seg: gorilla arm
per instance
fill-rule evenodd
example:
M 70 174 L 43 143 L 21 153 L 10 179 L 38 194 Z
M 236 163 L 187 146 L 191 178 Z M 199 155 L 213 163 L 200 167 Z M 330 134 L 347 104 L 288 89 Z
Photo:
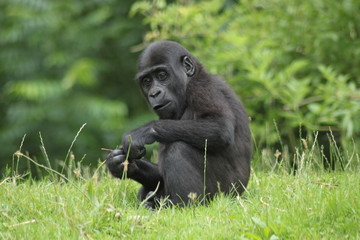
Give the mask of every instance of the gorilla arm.
M 145 155 L 144 144 L 151 144 L 156 141 L 164 144 L 179 141 L 181 141 L 199 149 L 204 149 L 206 138 L 209 149 L 216 150 L 225 148 L 234 141 L 234 126 L 230 120 L 218 117 L 209 117 L 197 120 L 159 120 L 151 122 L 126 134 L 123 140 L 123 148 L 127 150 L 130 144 L 129 137 L 130 134 L 132 141 L 130 151 L 130 157 L 139 158 Z
M 164 143 L 169 143 L 178 141 L 182 141 L 190 145 L 199 149 L 204 149 L 206 138 L 209 149 L 213 149 L 215 150 L 219 149 L 224 148 L 233 142 L 234 136 L 234 126 L 230 121 L 222 119 L 210 119 L 192 120 L 162 120 L 154 122 L 155 137 L 157 142 Z

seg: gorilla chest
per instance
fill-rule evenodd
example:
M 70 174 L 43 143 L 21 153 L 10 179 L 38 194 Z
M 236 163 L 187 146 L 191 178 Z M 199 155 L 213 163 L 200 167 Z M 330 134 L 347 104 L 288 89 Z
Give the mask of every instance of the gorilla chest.
M 158 163 L 160 170 L 160 172 L 169 174 L 169 170 L 182 171 L 192 171 L 195 169 L 202 169 L 204 160 L 203 155 L 199 150 L 183 142 L 179 141 L 168 144 L 159 144 L 159 152 Z

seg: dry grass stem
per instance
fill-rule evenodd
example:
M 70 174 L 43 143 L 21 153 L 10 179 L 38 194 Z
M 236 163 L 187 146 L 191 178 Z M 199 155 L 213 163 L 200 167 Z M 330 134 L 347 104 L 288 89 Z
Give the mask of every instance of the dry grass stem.
M 19 226 L 28 224 L 33 223 L 35 223 L 37 221 L 34 219 L 27 221 L 15 224 L 10 226 L 11 228 Z

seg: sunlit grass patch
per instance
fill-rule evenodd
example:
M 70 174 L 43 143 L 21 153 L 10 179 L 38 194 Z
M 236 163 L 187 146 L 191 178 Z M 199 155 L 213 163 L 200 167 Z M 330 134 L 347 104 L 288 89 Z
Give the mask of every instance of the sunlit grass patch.
M 296 175 L 272 172 L 268 173 L 254 171 L 247 191 L 240 197 L 231 198 L 220 193 L 208 206 L 182 208 L 166 208 L 159 211 L 150 211 L 144 208 L 139 208 L 136 196 L 139 185 L 129 180 L 118 180 L 104 175 L 99 179 L 90 178 L 69 184 L 61 181 L 51 181 L 47 179 L 39 181 L 17 179 L 13 177 L 6 178 L 1 182 L 0 191 L 1 212 L 0 235 L 3 239 L 50 239 L 55 238 L 118 239 L 124 237 L 134 239 L 260 239 L 316 239 L 324 238 L 342 239 L 359 237 L 360 205 L 360 178 L 357 171 L 337 172 L 312 172 Z
M 308 141 L 307 146 L 297 150 L 291 159 L 297 163 L 296 172 L 286 157 L 280 158 L 280 152 L 256 154 L 249 184 L 243 195 L 234 197 L 219 194 L 206 206 L 197 204 L 194 197 L 194 204 L 186 208 L 170 207 L 151 211 L 138 205 L 137 194 L 140 185 L 130 180 L 122 180 L 111 178 L 101 160 L 95 170 L 83 165 L 68 151 L 67 164 L 55 170 L 54 166 L 46 165 L 47 161 L 42 164 L 19 151 L 15 154 L 16 161 L 26 161 L 36 166 L 38 172 L 42 172 L 41 179 L 35 180 L 28 174 L 18 174 L 16 168 L 7 170 L 8 174 L 0 181 L 0 239 L 119 239 L 123 238 L 132 239 L 355 239 L 360 238 L 359 226 L 360 218 L 360 195 L 359 156 L 357 151 L 351 151 L 342 155 L 345 165 L 332 171 L 323 167 L 322 160 L 318 158 L 321 153 L 315 142 Z

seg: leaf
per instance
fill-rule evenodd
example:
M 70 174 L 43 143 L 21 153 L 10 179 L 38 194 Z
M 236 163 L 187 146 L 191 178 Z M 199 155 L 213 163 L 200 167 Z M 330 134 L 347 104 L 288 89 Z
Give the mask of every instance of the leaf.
M 92 201 L 96 200 L 96 196 L 95 192 L 94 185 L 93 181 L 88 181 L 87 188 L 87 194 L 88 196 Z
M 61 87 L 60 83 L 56 81 L 46 80 L 24 80 L 11 83 L 6 87 L 5 93 L 10 96 L 21 98 L 27 100 L 37 101 L 41 101 L 58 97 L 63 94 L 65 90 Z
M 258 218 L 253 217 L 251 218 L 252 220 L 255 224 L 263 229 L 265 229 L 267 226 L 263 221 Z
M 274 234 L 272 236 L 271 234 L 270 240 L 276 240 L 280 238 Z
M 256 240 L 262 240 L 261 236 L 256 235 L 253 233 L 245 233 L 244 235 L 248 238 Z
M 135 2 L 132 6 L 130 11 L 129 14 L 130 17 L 134 17 L 137 13 L 143 13 L 149 11 L 151 8 L 151 3 L 147 1 L 141 1 L 139 2 Z
M 284 70 L 287 76 L 291 76 L 298 72 L 298 71 L 303 70 L 309 65 L 308 61 L 303 59 L 301 60 L 296 60 L 291 63 L 287 66 L 286 66 L 285 70 Z
M 84 86 L 92 86 L 96 83 L 96 79 L 97 79 L 95 75 L 96 69 L 96 65 L 94 60 L 86 58 L 85 58 L 78 60 L 76 63 L 72 65 L 65 75 L 63 79 L 63 84 L 66 89 L 70 88 L 77 83 Z

